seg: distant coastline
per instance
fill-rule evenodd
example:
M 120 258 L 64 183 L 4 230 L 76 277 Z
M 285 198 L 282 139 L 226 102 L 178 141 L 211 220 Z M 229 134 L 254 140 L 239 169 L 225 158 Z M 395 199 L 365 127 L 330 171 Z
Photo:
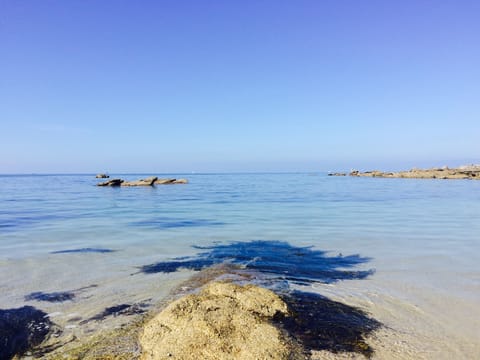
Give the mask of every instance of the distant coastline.
M 455 168 L 444 167 L 438 168 L 422 169 L 414 168 L 410 170 L 395 172 L 386 172 L 377 170 L 361 172 L 357 170 L 352 170 L 348 175 L 355 177 L 369 177 L 392 178 L 401 178 L 424 179 L 457 179 L 480 180 L 480 165 L 465 165 Z M 328 176 L 348 176 L 347 173 L 335 172 L 337 173 L 329 173 Z

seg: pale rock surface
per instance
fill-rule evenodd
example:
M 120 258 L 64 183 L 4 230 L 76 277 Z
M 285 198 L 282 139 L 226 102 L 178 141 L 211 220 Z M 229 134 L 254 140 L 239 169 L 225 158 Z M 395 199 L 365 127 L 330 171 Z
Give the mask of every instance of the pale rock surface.
M 203 359 L 220 360 L 297 359 L 301 356 L 284 333 L 269 322 L 277 312 L 286 315 L 288 311 L 287 306 L 278 296 L 269 290 L 252 285 L 240 286 L 232 283 L 214 282 L 205 286 L 200 293 L 188 295 L 173 302 L 147 324 L 140 338 L 142 349 L 142 360 L 178 359 L 191 360 Z
M 456 168 L 441 167 L 441 168 L 422 169 L 414 168 L 408 171 L 390 172 L 384 172 L 376 170 L 372 171 L 361 172 L 357 170 L 352 170 L 349 175 L 356 177 L 370 177 L 393 178 L 404 178 L 427 179 L 459 179 L 480 180 L 480 165 L 469 165 Z M 332 176 L 339 176 L 338 173 L 333 173 Z
M 144 179 L 140 179 L 135 181 L 125 181 L 121 183 L 121 186 L 152 186 L 158 178 L 154 176 Z
M 187 184 L 189 180 L 185 179 L 166 178 L 159 178 L 153 183 L 156 185 L 161 185 L 180 184 Z

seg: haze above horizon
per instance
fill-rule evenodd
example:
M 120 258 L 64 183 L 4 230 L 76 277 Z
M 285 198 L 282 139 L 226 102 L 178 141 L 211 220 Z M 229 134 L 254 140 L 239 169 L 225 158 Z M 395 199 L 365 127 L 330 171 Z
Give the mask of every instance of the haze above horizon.
M 351 168 L 393 170 L 404 168 L 480 163 L 480 102 L 479 98 L 480 70 L 480 1 L 408 1 L 403 2 L 338 0 L 308 1 L 142 1 L 49 1 L 36 2 L 4 0 L 0 5 L 0 173 L 131 173 L 148 171 L 154 173 L 199 172 L 312 171 L 342 170 Z

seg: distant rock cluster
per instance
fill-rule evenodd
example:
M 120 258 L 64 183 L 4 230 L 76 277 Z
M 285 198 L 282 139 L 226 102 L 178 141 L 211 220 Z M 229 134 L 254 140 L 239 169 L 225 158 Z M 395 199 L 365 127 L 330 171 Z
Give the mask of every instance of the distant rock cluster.
M 103 182 L 98 183 L 97 186 L 108 186 L 112 187 L 121 186 L 151 186 L 158 185 L 181 184 L 187 184 L 189 180 L 185 179 L 165 178 L 160 178 L 153 176 L 148 178 L 131 181 L 127 181 L 119 178 L 113 179 Z
M 406 171 L 392 172 L 385 172 L 376 170 L 372 171 L 361 172 L 357 170 L 352 170 L 349 174 L 349 176 L 360 177 L 369 177 L 392 178 L 404 178 L 427 179 L 465 179 L 480 180 L 480 165 L 467 165 L 465 166 L 461 166 L 457 168 L 450 168 L 446 166 L 441 168 L 421 169 L 415 168 Z M 346 176 L 346 173 L 329 173 L 328 176 Z
M 109 175 L 102 173 L 98 174 L 97 173 L 96 178 L 109 178 Z

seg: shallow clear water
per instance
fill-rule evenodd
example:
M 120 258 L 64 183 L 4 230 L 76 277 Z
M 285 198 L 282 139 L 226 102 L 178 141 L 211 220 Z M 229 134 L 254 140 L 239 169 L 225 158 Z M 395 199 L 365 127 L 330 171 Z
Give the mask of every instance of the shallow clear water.
M 166 185 L 154 187 L 110 188 L 95 187 L 97 180 L 91 175 L 0 176 L 0 308 L 11 308 L 29 304 L 49 312 L 57 323 L 74 331 L 86 331 L 77 318 L 85 319 L 114 304 L 161 300 L 174 286 L 191 275 L 191 271 L 162 274 L 138 274 L 140 266 L 177 257 L 194 255 L 200 251 L 191 246 L 257 240 L 281 240 L 296 246 L 309 246 L 329 252 L 332 256 L 358 254 L 371 260 L 358 266 L 358 270 L 376 269 L 367 280 L 348 280 L 330 284 L 313 284 L 312 289 L 340 301 L 362 307 L 393 330 L 393 334 L 375 339 L 379 356 L 405 358 L 447 358 L 455 355 L 470 359 L 480 355 L 480 232 L 480 181 L 356 178 L 297 173 L 293 174 L 213 174 L 169 175 L 169 177 L 188 177 L 188 185 Z M 35 291 L 54 292 L 78 289 L 92 285 L 98 286 L 78 291 L 76 299 L 58 303 L 25 301 L 25 296 Z M 86 248 L 114 250 L 110 252 L 61 252 Z M 143 175 L 121 175 L 122 178 L 135 179 Z M 91 323 L 87 333 L 100 325 Z

